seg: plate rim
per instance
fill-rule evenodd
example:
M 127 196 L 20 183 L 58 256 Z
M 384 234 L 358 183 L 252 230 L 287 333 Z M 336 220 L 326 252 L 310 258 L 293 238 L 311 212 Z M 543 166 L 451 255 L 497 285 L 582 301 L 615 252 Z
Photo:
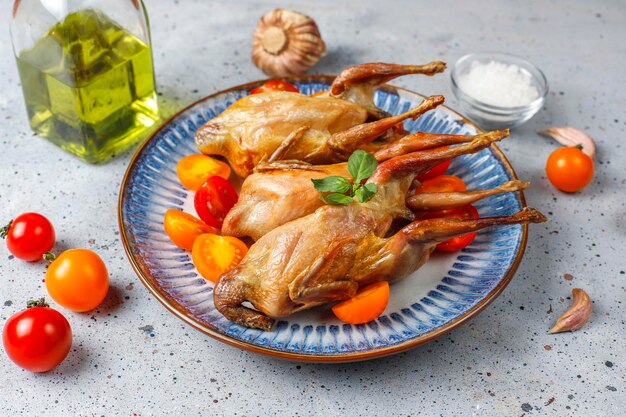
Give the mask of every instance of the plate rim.
M 439 338 L 465 323 L 489 306 L 504 290 L 509 285 L 523 258 L 527 244 L 528 232 L 528 224 L 522 224 L 520 245 L 510 266 L 500 282 L 481 300 L 469 310 L 442 326 L 430 332 L 395 345 L 361 352 L 339 353 L 330 355 L 320 354 L 308 354 L 275 350 L 231 337 L 202 324 L 185 313 L 183 308 L 170 296 L 154 286 L 149 278 L 145 276 L 131 248 L 123 218 L 123 204 L 131 172 L 135 167 L 138 159 L 147 146 L 166 126 L 183 113 L 201 103 L 212 98 L 238 90 L 255 88 L 270 79 L 261 79 L 221 90 L 197 100 L 179 110 L 168 118 L 137 148 L 129 162 L 122 180 L 118 197 L 118 224 L 121 239 L 126 255 L 139 279 L 148 290 L 163 306 L 177 317 L 195 329 L 219 341 L 238 348 L 276 358 L 302 362 L 327 363 L 355 362 L 387 356 L 413 348 Z M 509 161 L 496 144 L 492 144 L 491 149 L 513 179 L 518 180 L 517 174 Z M 305 75 L 283 77 L 287 80 L 312 80 L 329 83 L 337 77 L 330 75 L 305 74 Z M 446 110 L 458 116 L 463 122 L 473 126 L 479 133 L 484 131 L 460 113 L 442 104 Z M 383 87 L 424 97 L 423 95 L 405 88 L 384 84 Z M 522 207 L 527 206 L 524 194 L 520 189 L 518 193 Z

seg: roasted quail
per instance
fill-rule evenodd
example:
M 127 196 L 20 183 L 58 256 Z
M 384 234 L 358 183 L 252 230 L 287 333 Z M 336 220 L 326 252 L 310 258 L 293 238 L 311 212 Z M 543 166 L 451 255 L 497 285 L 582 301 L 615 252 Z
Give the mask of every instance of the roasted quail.
M 286 223 L 272 230 L 254 243 L 239 265 L 221 276 L 214 290 L 215 307 L 228 319 L 245 326 L 267 330 L 271 329 L 274 318 L 284 317 L 299 311 L 330 302 L 347 299 L 354 296 L 360 286 L 383 280 L 396 281 L 415 271 L 426 262 L 437 243 L 452 237 L 495 225 L 544 222 L 546 218 L 536 210 L 527 208 L 513 215 L 466 220 L 447 218 L 414 221 L 390 236 L 386 236 L 394 219 L 413 219 L 413 214 L 406 204 L 406 196 L 416 173 L 429 164 L 437 164 L 451 157 L 451 151 L 458 155 L 483 149 L 493 142 L 487 137 L 479 136 L 470 143 L 443 150 L 412 153 L 392 158 L 380 164 L 368 181 L 377 184 L 377 193 L 368 202 L 339 206 L 323 205 L 312 213 Z M 243 306 L 249 301 L 256 310 Z
M 263 163 L 257 166 L 254 173 L 243 182 L 238 201 L 225 218 L 222 231 L 226 235 L 242 237 L 247 235 L 255 241 L 278 226 L 311 213 L 324 204 L 310 180 L 335 175 L 350 178 L 347 169 L 347 163 L 341 163 L 317 166 L 297 161 L 280 161 L 273 163 Z M 415 167 L 414 175 L 418 175 L 433 167 L 433 160 L 440 160 L 442 156 L 448 159 L 461 154 L 481 150 L 481 147 L 453 149 L 444 152 L 432 151 L 432 148 L 471 141 L 482 137 L 491 144 L 508 136 L 508 130 L 491 132 L 475 136 L 420 133 L 403 138 L 399 141 L 377 151 L 374 155 L 379 162 L 414 151 L 421 151 L 423 158 L 419 166 Z M 419 198 L 410 198 L 407 203 L 412 210 L 427 210 L 426 206 L 442 205 L 441 209 L 449 208 L 443 202 L 457 202 L 456 206 L 465 204 L 487 195 L 487 191 L 465 194 L 424 196 Z M 513 191 L 510 187 L 499 192 Z
M 398 76 L 409 74 L 421 74 L 432 75 L 446 69 L 443 62 L 434 62 L 423 66 L 416 66 L 376 63 L 359 65 L 345 69 L 336 79 L 328 92 L 318 96 L 310 96 L 289 92 L 269 92 L 242 97 L 222 113 L 205 124 L 196 133 L 195 139 L 200 152 L 211 155 L 220 155 L 226 158 L 237 175 L 247 177 L 258 163 L 264 160 L 295 159 L 317 164 L 325 164 L 343 161 L 356 149 L 363 148 L 382 135 L 382 142 L 389 142 L 401 138 L 401 134 L 393 134 L 400 122 L 408 117 L 415 118 L 443 102 L 443 97 L 437 96 L 427 99 L 417 108 L 402 115 L 381 119 L 385 114 L 373 105 L 373 95 L 375 87 Z M 379 123 L 365 123 L 372 120 Z

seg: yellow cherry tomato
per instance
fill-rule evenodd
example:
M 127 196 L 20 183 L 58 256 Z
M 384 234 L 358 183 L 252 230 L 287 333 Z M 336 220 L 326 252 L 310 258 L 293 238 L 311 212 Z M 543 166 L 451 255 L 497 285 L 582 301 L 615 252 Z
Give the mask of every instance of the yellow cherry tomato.
M 217 282 L 220 276 L 234 267 L 238 265 L 248 251 L 247 246 L 240 240 L 234 237 L 226 236 L 220 236 L 215 234 L 207 233 L 197 237 L 194 243 L 192 253 L 192 259 L 195 266 L 198 271 L 204 278 L 213 282 Z
M 194 191 L 198 190 L 207 179 L 213 176 L 219 176 L 225 179 L 229 178 L 231 171 L 229 165 L 219 160 L 206 155 L 198 154 L 192 154 L 181 159 L 177 165 L 177 174 L 182 185 L 188 189 Z
M 216 229 L 208 225 L 199 219 L 187 213 L 174 209 L 170 209 L 166 211 L 164 219 L 164 229 L 166 233 L 175 245 L 183 249 L 190 251 L 192 250 L 195 239 L 202 234 L 207 233 L 215 233 Z

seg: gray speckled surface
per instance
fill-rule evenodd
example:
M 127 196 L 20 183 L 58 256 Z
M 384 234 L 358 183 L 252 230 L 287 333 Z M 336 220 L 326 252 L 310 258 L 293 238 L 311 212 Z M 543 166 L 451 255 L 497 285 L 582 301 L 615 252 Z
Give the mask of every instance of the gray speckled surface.
M 87 166 L 30 133 L 7 29 L 0 34 L 0 190 L 0 218 L 7 219 L 23 211 L 41 211 L 53 221 L 58 235 L 57 251 L 70 247 L 86 247 L 98 251 L 110 269 L 112 289 L 104 304 L 94 312 L 82 315 L 64 311 L 74 330 L 74 347 L 63 365 L 46 374 L 34 375 L 16 367 L 0 353 L 0 415 L 92 416 L 257 415 L 520 416 L 614 416 L 626 414 L 625 278 L 624 246 L 625 190 L 626 82 L 626 5 L 621 1 L 566 1 L 398 2 L 343 2 L 324 0 L 313 3 L 284 2 L 279 5 L 304 11 L 316 18 L 330 51 L 313 72 L 336 73 L 345 65 L 374 60 L 419 63 L 439 58 L 451 63 L 467 52 L 482 50 L 506 51 L 527 57 L 544 70 L 552 88 L 545 107 L 533 120 L 515 131 L 502 147 L 520 176 L 534 184 L 526 194 L 528 202 L 551 216 L 548 223 L 532 227 L 525 258 L 511 284 L 492 305 L 468 324 L 435 342 L 392 357 L 361 363 L 338 365 L 298 364 L 271 359 L 226 346 L 195 331 L 166 311 L 139 282 L 124 255 L 117 228 L 116 206 L 119 185 L 131 153 L 102 166 Z M 163 107 L 170 110 L 218 90 L 263 77 L 248 59 L 251 34 L 259 16 L 279 3 L 269 1 L 223 2 L 149 0 L 157 79 Z M 583 192 L 569 196 L 553 189 L 544 177 L 544 161 L 556 145 L 534 132 L 553 125 L 570 125 L 587 130 L 597 141 L 599 149 L 594 180 Z M 4 247 L 0 248 L 0 319 L 2 323 L 30 297 L 45 295 L 43 264 L 27 264 L 9 257 Z M 589 325 L 574 334 L 547 335 L 546 331 L 566 307 L 573 287 L 585 288 L 594 301 L 594 313 Z M 449 74 L 431 78 L 408 77 L 396 83 L 426 94 L 443 93 L 453 109 L 458 106 L 450 91 Z M 5 3 L 0 11 L 0 21 L 8 22 L 11 7 Z

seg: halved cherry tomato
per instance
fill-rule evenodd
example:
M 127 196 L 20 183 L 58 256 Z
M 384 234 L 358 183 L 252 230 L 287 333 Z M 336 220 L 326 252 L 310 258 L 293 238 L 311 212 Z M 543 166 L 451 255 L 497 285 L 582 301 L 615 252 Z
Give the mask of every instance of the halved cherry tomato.
M 70 350 L 72 342 L 72 334 L 70 325 L 66 318 L 59 312 L 48 307 L 44 300 L 40 300 L 30 307 L 13 315 L 6 321 L 3 331 L 3 343 L 6 353 L 13 362 L 22 368 L 34 372 L 46 372 L 54 368 L 64 360 Z
M 594 172 L 594 164 L 591 158 L 576 147 L 565 147 L 555 150 L 549 157 L 546 164 L 546 173 L 549 180 L 557 189 L 567 192 L 576 192 L 582 189 L 592 180 Z
M 441 175 L 434 178 L 423 181 L 414 191 L 415 194 L 424 193 L 449 192 L 463 192 L 467 190 L 465 183 L 459 177 L 450 175 Z
M 234 237 L 226 236 L 221 236 L 211 233 L 207 233 L 197 237 L 194 243 L 192 251 L 192 260 L 199 273 L 206 279 L 216 283 L 221 275 L 238 265 L 248 250 L 247 246 L 240 240 Z
M 452 161 L 448 160 L 439 164 L 432 168 L 428 171 L 418 176 L 417 179 L 421 182 L 426 180 L 431 179 L 437 176 L 445 174 Z M 448 149 L 447 145 L 436 149 Z
M 286 81 L 276 79 L 270 80 L 266 82 L 261 86 L 251 90 L 250 94 L 254 94 L 267 92 L 274 91 L 278 91 L 299 92 L 298 88 L 294 85 Z
M 86 312 L 94 309 L 102 302 L 107 294 L 109 287 L 108 271 L 102 259 L 93 251 L 86 249 L 69 249 L 58 256 L 48 267 L 46 274 L 46 286 L 49 294 L 56 302 L 64 307 L 76 312 Z
M 471 205 L 467 205 L 462 207 L 448 210 L 436 211 L 422 213 L 420 216 L 421 219 L 442 218 L 478 219 L 479 215 L 476 209 Z M 474 240 L 477 235 L 477 232 L 472 232 L 467 234 L 455 237 L 438 244 L 436 248 L 439 250 L 446 252 L 454 252 L 464 248 L 470 244 Z
M 388 281 L 382 281 L 367 286 L 358 292 L 356 296 L 348 300 L 343 301 L 333 306 L 332 310 L 336 317 L 345 322 L 351 324 L 361 324 L 369 322 L 379 317 L 383 312 L 388 304 L 390 291 Z
M 206 181 L 197 191 L 194 198 L 194 206 L 199 217 L 206 223 L 221 230 L 224 219 L 231 208 L 236 204 L 238 197 L 235 189 L 228 181 L 221 177 L 217 176 L 213 176 Z
M 22 214 L 17 217 L 6 226 L 0 229 L 0 236 L 6 239 L 6 243 L 9 250 L 15 257 L 28 261 L 37 261 L 42 259 L 42 255 L 53 247 L 55 240 L 55 232 L 51 223 L 47 218 L 40 214 L 31 212 Z
M 176 246 L 186 250 L 191 251 L 195 240 L 199 235 L 206 233 L 216 233 L 216 229 L 208 225 L 199 219 L 187 213 L 174 209 L 170 209 L 166 211 L 164 219 L 164 230 L 168 236 Z
M 213 176 L 219 176 L 225 179 L 229 178 L 231 171 L 230 165 L 206 155 L 198 154 L 193 154 L 185 157 L 180 160 L 177 165 L 177 174 L 182 185 L 188 189 L 194 191 L 198 190 L 207 179 Z

